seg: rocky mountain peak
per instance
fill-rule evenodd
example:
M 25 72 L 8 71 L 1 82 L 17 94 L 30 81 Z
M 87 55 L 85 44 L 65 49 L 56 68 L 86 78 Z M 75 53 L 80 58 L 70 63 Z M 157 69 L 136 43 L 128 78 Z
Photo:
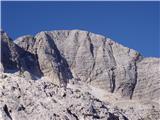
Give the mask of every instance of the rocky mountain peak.
M 31 79 L 39 81 L 44 77 L 50 80 L 51 83 L 61 87 L 65 89 L 69 86 L 71 82 L 79 81 L 87 85 L 106 92 L 120 96 L 119 98 L 126 99 L 134 99 L 154 101 L 158 99 L 160 90 L 158 84 L 160 80 L 158 76 L 159 74 L 159 66 L 160 58 L 145 58 L 138 52 L 132 49 L 126 47 L 110 39 L 100 35 L 86 31 L 76 30 L 56 30 L 54 31 L 43 31 L 38 33 L 34 36 L 28 35 L 20 37 L 13 41 L 4 31 L 1 32 L 2 54 L 1 67 L 1 71 L 10 73 L 9 72 L 15 70 L 19 72 L 20 76 L 24 76 L 27 80 Z M 68 112 L 71 113 L 70 109 Z

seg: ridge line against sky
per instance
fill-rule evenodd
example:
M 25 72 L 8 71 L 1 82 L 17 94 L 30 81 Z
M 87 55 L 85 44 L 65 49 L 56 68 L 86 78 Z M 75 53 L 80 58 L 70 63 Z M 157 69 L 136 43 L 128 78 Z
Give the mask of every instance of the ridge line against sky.
M 61 30 L 70 29 L 77 29 L 84 30 L 95 33 L 100 34 L 106 37 L 108 37 L 128 47 L 139 51 L 142 55 L 147 56 L 160 57 L 160 46 L 159 48 L 160 42 L 159 29 L 160 25 L 159 22 L 160 10 L 159 5 L 160 7 L 160 2 L 115 2 L 61 2 L 45 2 L 47 1 L 40 2 L 32 1 L 10 2 L 6 2 L 2 1 L 1 6 L 2 29 L 8 33 L 10 37 L 14 39 L 21 36 L 28 34 L 33 35 L 41 31 Z
M 46 1 L 54 1 L 58 2 L 56 1 L 60 2 L 71 1 L 77 1 L 77 2 L 81 1 L 85 2 L 86 1 L 86 2 L 91 1 L 89 2 L 96 1 L 98 2 L 103 1 L 109 1 L 120 2 L 118 1 L 123 2 L 124 1 L 125 2 L 130 1 L 128 2 L 132 1 L 130 2 L 135 1 L 137 1 L 142 2 L 140 1 L 145 2 L 159 2 L 160 0 L 45 0 Z M 0 0 L 3 1 L 45 1 L 43 0 Z

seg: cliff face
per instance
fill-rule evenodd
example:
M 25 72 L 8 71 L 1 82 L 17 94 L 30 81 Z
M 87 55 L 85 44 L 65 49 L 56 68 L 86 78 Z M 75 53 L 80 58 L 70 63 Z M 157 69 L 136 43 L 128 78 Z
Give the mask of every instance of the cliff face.
M 20 71 L 20 74 L 31 79 L 39 79 L 42 77 L 47 77 L 52 83 L 66 88 L 70 81 L 75 81 L 75 80 L 83 82 L 87 84 L 114 94 L 119 94 L 123 98 L 129 98 L 143 100 L 148 100 L 157 101 L 160 96 L 160 89 L 159 85 L 160 79 L 160 70 L 159 72 L 160 64 L 160 58 L 144 58 L 136 51 L 132 49 L 126 47 L 106 37 L 85 31 L 75 30 L 58 30 L 60 31 L 41 32 L 34 36 L 26 36 L 20 37 L 13 42 L 7 35 L 4 31 L 1 31 L 2 54 L 1 67 L 4 67 L 4 72 L 8 72 L 12 70 Z
M 30 52 L 29 52 L 15 44 L 12 40 L 13 39 L 9 38 L 7 34 L 3 31 L 1 31 L 1 63 L 4 69 L 4 72 L 14 72 L 18 70 L 22 72 L 24 71 L 28 71 L 32 74 L 36 76 L 40 76 L 41 72 L 40 71 L 38 62 L 36 56 Z
M 138 72 L 137 83 L 134 91 L 134 95 L 133 97 L 141 99 L 145 99 L 149 100 L 150 98 L 150 100 L 159 101 L 160 97 L 159 92 L 160 94 L 160 59 L 158 58 L 144 58 L 141 62 L 137 64 L 137 74 Z
M 159 79 L 158 75 L 159 59 L 152 58 L 148 59 L 147 58 L 143 59 L 141 55 L 136 51 L 123 46 L 115 42 L 110 39 L 103 36 L 92 33 L 86 31 L 74 30 L 69 31 L 65 30 L 61 31 L 41 32 L 34 37 L 30 36 L 25 36 L 18 38 L 14 44 L 5 32 L 1 32 L 2 40 L 2 63 L 5 69 L 16 68 L 19 70 L 27 71 L 33 75 L 38 77 L 43 76 L 47 76 L 52 79 L 53 83 L 60 85 L 67 85 L 68 81 L 74 78 L 85 82 L 92 85 L 106 90 L 112 92 L 118 92 L 124 97 L 132 97 L 133 92 L 136 86 L 135 94 L 141 98 L 139 93 L 146 93 L 145 90 L 146 88 L 140 92 L 137 90 L 143 89 L 142 85 L 153 83 L 158 84 Z M 148 90 L 155 91 L 153 97 L 150 98 L 155 98 L 159 89 L 156 87 L 149 87 Z

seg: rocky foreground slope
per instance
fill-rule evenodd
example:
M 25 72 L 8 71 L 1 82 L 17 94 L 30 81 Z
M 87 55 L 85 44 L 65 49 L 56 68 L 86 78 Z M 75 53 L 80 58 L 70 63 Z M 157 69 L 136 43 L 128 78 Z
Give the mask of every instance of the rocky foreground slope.
M 26 36 L 20 37 L 13 42 L 5 32 L 1 30 L 1 64 L 0 97 L 1 95 L 0 104 L 0 119 L 9 120 L 55 120 L 59 119 L 68 120 L 84 120 L 98 119 L 111 120 L 158 120 L 160 116 L 159 106 L 160 90 L 160 58 L 145 58 L 136 51 L 132 49 L 125 47 L 110 39 L 103 36 L 85 31 L 75 30 L 58 30 L 60 31 L 41 32 L 34 36 Z

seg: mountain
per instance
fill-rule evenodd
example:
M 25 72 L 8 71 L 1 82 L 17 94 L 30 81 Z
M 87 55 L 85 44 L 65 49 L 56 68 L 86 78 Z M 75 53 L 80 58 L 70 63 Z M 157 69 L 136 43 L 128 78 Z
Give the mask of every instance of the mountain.
M 150 120 L 148 119 L 158 120 L 160 116 L 159 107 L 160 88 L 159 84 L 160 80 L 159 74 L 160 62 L 160 58 L 145 58 L 138 52 L 132 49 L 126 47 L 110 39 L 100 35 L 85 31 L 77 30 L 59 30 L 55 31 L 43 31 L 33 36 L 28 35 L 20 37 L 13 41 L 4 31 L 1 31 L 1 80 L 1 95 L 2 101 L 0 101 L 1 105 L 1 119 L 21 120 L 32 119 L 45 119 L 49 120 L 62 119 L 67 120 L 82 119 L 92 119 L 123 120 L 132 119 L 136 120 L 141 119 Z

